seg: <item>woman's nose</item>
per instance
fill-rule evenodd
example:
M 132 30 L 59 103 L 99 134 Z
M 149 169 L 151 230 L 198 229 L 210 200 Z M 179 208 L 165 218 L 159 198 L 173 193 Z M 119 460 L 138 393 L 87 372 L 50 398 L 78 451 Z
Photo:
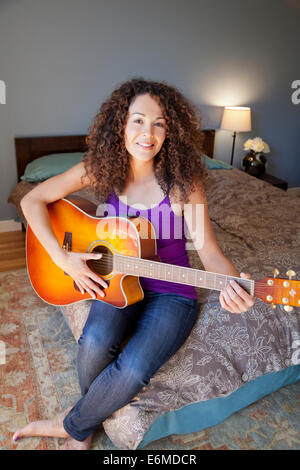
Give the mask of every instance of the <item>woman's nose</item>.
M 154 133 L 153 128 L 154 127 L 150 124 L 144 124 L 142 131 L 142 134 L 148 137 L 152 137 Z

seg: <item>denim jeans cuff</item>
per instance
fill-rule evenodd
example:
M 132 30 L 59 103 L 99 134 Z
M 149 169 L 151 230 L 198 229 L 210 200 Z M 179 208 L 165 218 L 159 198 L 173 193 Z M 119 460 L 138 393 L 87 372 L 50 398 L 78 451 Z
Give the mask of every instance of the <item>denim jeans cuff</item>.
M 68 414 L 63 421 L 63 426 L 65 430 L 70 436 L 76 440 L 81 442 L 85 440 L 87 436 L 83 437 L 75 432 L 74 433 L 73 429 L 70 429 L 67 418 L 68 418 Z

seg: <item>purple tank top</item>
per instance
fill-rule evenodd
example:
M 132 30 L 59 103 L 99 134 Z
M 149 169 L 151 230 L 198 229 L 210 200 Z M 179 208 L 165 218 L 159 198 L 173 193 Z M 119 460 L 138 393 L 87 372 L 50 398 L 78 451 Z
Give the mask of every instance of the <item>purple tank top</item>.
M 113 191 L 106 202 L 105 209 L 106 216 L 141 216 L 148 219 L 152 224 L 156 232 L 157 250 L 157 254 L 161 259 L 162 262 L 186 267 L 190 267 L 188 256 L 185 245 L 186 239 L 184 231 L 185 225 L 184 217 L 175 215 L 172 209 L 168 195 L 157 205 L 149 209 L 142 209 L 127 205 L 122 202 Z M 194 299 L 198 298 L 196 290 L 193 286 L 171 282 L 142 277 L 140 275 L 139 279 L 143 290 L 150 290 L 165 293 L 173 293 Z

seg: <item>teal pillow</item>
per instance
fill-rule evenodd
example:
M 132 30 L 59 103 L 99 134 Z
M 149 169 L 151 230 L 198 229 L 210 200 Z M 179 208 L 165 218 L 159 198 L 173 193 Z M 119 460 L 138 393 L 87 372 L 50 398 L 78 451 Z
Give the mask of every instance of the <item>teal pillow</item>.
M 208 170 L 217 169 L 232 169 L 233 167 L 227 163 L 219 160 L 213 159 L 205 155 L 201 155 L 204 160 L 206 167 Z
M 21 180 L 30 182 L 43 181 L 53 176 L 55 176 L 66 171 L 77 164 L 81 162 L 83 157 L 84 153 L 80 152 L 75 152 L 73 153 L 68 153 L 52 154 L 45 156 L 39 158 L 27 164 L 24 175 L 21 176 Z

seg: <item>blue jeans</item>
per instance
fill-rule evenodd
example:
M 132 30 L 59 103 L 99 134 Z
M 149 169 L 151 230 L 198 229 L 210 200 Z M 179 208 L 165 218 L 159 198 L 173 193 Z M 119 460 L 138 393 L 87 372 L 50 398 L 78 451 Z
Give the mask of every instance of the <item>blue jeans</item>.
M 189 334 L 197 318 L 198 308 L 198 301 L 181 295 L 169 293 L 162 293 L 145 290 L 143 300 L 121 309 L 97 300 L 93 301 L 86 324 L 78 341 L 78 351 L 77 364 L 79 380 L 82 396 L 65 418 L 63 422 L 64 427 L 70 436 L 79 441 L 85 440 L 110 415 L 130 402 L 144 386 L 149 384 L 150 379 L 163 364 L 180 348 Z M 120 352 L 120 345 L 129 335 L 129 339 Z

